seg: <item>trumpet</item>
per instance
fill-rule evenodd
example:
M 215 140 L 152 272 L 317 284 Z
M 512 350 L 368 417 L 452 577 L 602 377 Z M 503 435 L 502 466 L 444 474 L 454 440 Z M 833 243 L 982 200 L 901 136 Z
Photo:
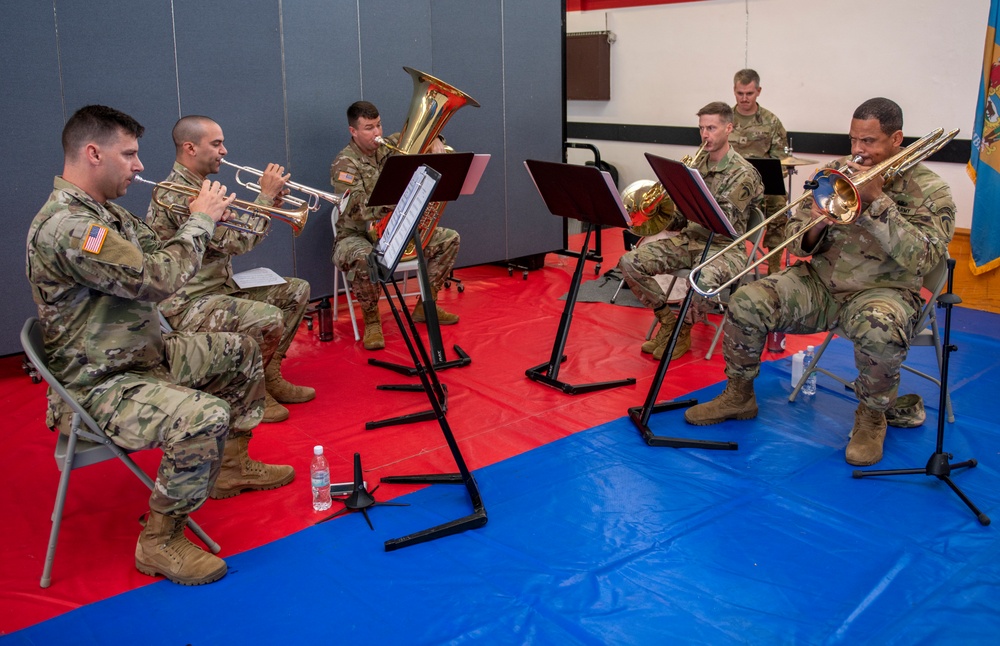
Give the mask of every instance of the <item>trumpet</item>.
M 800 197 L 739 237 L 721 251 L 691 269 L 689 280 L 692 289 L 701 295 L 710 298 L 717 295 L 804 235 L 816 225 L 825 220 L 831 220 L 837 224 L 851 224 L 860 217 L 863 207 L 860 196 L 860 188 L 880 175 L 886 183 L 904 173 L 948 144 L 958 134 L 959 128 L 946 133 L 939 127 L 893 156 L 855 175 L 851 170 L 820 169 L 804 186 L 805 191 Z M 712 264 L 733 248 L 740 246 L 775 219 L 782 217 L 810 197 L 824 210 L 824 216 L 813 220 L 795 234 L 788 238 L 714 290 L 703 290 L 696 282 L 703 268 Z M 852 162 L 859 163 L 862 159 L 860 155 L 852 158 Z
M 217 224 L 240 231 L 260 236 L 266 235 L 270 229 L 272 219 L 277 219 L 290 225 L 296 237 L 301 233 L 305 226 L 308 216 L 308 206 L 304 203 L 293 209 L 285 209 L 269 207 L 236 199 L 229 208 L 244 214 L 241 218 L 221 221 Z M 192 198 L 200 195 L 200 189 L 173 182 L 152 182 L 135 174 L 133 181 L 154 186 L 152 198 L 156 205 L 182 216 L 190 216 L 190 210 L 187 205 L 167 203 L 164 198 L 164 193 L 173 192 Z
M 320 190 L 290 181 L 286 181 L 285 188 L 305 194 L 305 198 L 288 195 L 283 197 L 283 201 L 295 207 L 306 205 L 309 211 L 317 211 L 320 206 L 320 200 L 324 200 L 337 206 L 341 206 L 348 200 L 348 191 L 342 195 Z M 244 182 L 239 175 L 242 171 L 259 178 L 263 175 L 263 171 L 251 167 L 238 165 L 222 158 L 221 163 L 236 169 L 235 180 L 241 186 L 259 193 L 261 189 L 260 184 L 253 182 Z
M 667 225 L 666 221 L 659 223 L 651 223 L 652 227 L 647 224 L 656 212 L 662 201 L 667 195 L 663 185 L 659 182 L 654 182 L 650 180 L 638 180 L 628 185 L 621 193 L 623 203 L 632 221 L 630 230 L 637 235 L 654 235 Z M 704 153 L 707 142 L 703 142 L 693 155 L 686 155 L 679 161 L 689 167 L 696 167 Z M 651 230 L 658 225 L 659 229 Z M 672 204 L 669 212 L 673 212 Z

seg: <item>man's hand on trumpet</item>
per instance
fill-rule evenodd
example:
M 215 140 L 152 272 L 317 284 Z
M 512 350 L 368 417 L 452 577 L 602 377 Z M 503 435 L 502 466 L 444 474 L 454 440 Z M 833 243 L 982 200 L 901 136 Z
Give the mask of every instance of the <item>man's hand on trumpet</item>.
M 271 199 L 273 207 L 280 207 L 283 203 L 283 198 L 291 192 L 285 188 L 285 184 L 291 177 L 290 173 L 286 174 L 284 167 L 274 163 L 269 163 L 261 175 L 260 182 L 260 195 L 264 196 Z
M 226 194 L 226 186 L 217 181 L 203 180 L 202 187 L 198 195 L 192 198 L 189 204 L 190 213 L 199 212 L 207 214 L 214 222 L 218 223 L 231 218 L 233 214 L 229 209 L 236 198 L 236 193 Z

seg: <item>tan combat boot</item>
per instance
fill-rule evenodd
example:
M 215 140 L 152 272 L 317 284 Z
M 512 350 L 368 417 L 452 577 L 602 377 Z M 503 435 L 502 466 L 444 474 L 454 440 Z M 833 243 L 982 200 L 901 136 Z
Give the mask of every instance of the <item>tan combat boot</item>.
M 691 344 L 691 333 L 692 323 L 682 324 L 674 350 L 671 356 L 671 360 L 675 360 L 682 356 L 690 350 Z M 669 340 L 662 346 L 658 346 L 653 353 L 653 357 L 658 361 L 662 359 L 662 356 L 669 344 Z
M 674 329 L 676 322 L 676 317 L 671 309 L 667 306 L 664 306 L 654 312 L 660 324 L 657 334 L 651 339 L 642 344 L 641 349 L 642 353 L 653 354 L 658 347 L 665 348 Z
M 436 311 L 438 320 L 440 325 L 451 325 L 456 324 L 459 320 L 459 316 L 448 312 L 436 305 Z M 419 296 L 412 313 L 412 318 L 415 323 L 426 323 L 426 318 L 422 300 Z M 438 290 L 432 290 L 432 297 L 436 303 Z
M 222 578 L 228 572 L 225 561 L 201 549 L 186 538 L 184 534 L 184 528 L 187 522 L 187 516 L 172 517 L 151 511 L 137 542 L 135 553 L 136 568 L 141 572 L 151 576 L 162 575 L 172 582 L 182 585 L 200 585 L 214 582 Z
M 272 397 L 271 392 L 265 392 L 265 408 L 262 423 L 275 423 L 285 421 L 289 416 L 289 411 Z
M 725 390 L 717 397 L 703 404 L 699 404 L 689 408 L 685 412 L 685 419 L 688 423 L 696 425 L 712 425 L 729 419 L 746 420 L 756 417 L 758 412 L 752 380 L 730 378 L 727 383 Z
M 242 491 L 275 489 L 291 482 L 294 478 L 294 468 L 286 465 L 270 465 L 251 459 L 248 454 L 249 435 L 238 435 L 227 439 L 224 447 L 220 472 L 210 494 L 212 499 L 223 499 L 239 495 Z
M 282 403 L 300 403 L 307 402 L 315 398 L 315 388 L 294 385 L 284 379 L 280 370 L 281 363 L 284 357 L 283 353 L 278 350 L 272 357 L 265 370 L 265 383 L 267 393 L 272 396 L 275 401 Z
M 880 461 L 883 454 L 883 445 L 887 428 L 887 421 L 884 413 L 867 407 L 863 403 L 859 403 L 855 413 L 855 419 L 850 441 L 845 450 L 845 458 L 847 463 L 857 466 L 870 466 Z
M 385 348 L 385 342 L 382 332 L 380 315 L 377 305 L 371 309 L 363 308 L 363 314 L 365 326 L 363 337 L 363 344 L 366 350 L 377 350 Z

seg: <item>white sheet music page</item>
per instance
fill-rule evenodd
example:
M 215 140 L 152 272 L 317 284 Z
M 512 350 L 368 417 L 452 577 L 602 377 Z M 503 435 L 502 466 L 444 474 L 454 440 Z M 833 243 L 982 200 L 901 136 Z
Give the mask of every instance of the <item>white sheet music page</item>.
M 408 232 L 412 231 L 414 226 L 436 185 L 436 180 L 427 174 L 427 166 L 421 166 L 415 172 L 391 215 L 385 231 L 376 245 L 374 251 L 382 260 L 381 264 L 386 267 L 393 267 L 409 242 Z
M 286 281 L 271 269 L 263 267 L 253 269 L 240 272 L 233 275 L 233 279 L 239 288 L 244 289 L 265 286 L 284 284 Z
M 632 224 L 632 219 L 623 203 L 619 192 L 610 173 L 604 171 L 600 171 L 608 187 L 610 192 L 614 197 L 615 201 L 624 220 L 629 228 Z

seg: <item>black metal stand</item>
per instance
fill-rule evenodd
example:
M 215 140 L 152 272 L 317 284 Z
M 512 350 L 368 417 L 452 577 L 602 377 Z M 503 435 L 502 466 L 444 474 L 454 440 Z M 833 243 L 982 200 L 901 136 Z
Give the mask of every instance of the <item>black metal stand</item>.
M 431 305 L 424 305 L 429 343 L 432 350 L 432 358 L 444 357 L 436 310 L 433 300 L 424 302 Z M 385 419 L 367 422 L 365 426 L 366 430 L 372 430 L 389 426 L 420 422 L 434 419 L 436 415 L 432 409 L 421 412 L 403 415 Z M 437 362 L 432 359 L 427 359 L 435 371 L 446 368 L 468 365 L 472 360 L 456 344 L 455 349 L 460 356 L 459 360 Z M 417 362 L 413 367 L 394 364 L 373 359 L 368 359 L 369 364 L 387 368 L 412 376 L 417 375 L 419 370 Z M 423 391 L 423 386 L 415 384 L 388 384 L 375 386 L 377 390 L 413 392 Z M 427 291 L 422 287 L 428 284 L 422 250 L 417 243 L 416 250 L 422 292 Z M 435 391 L 438 395 L 439 406 L 447 412 L 447 389 L 438 383 Z M 400 306 L 406 313 L 408 321 L 413 322 L 394 277 L 392 282 L 396 291 L 400 296 Z M 414 325 L 411 331 L 415 338 L 420 338 Z M 392 301 L 386 289 L 387 298 L 392 306 Z M 397 318 L 402 327 L 402 322 Z
M 689 288 L 677 315 L 677 321 L 668 344 L 662 356 L 649 391 L 643 406 L 628 408 L 629 417 L 638 429 L 644 440 L 650 446 L 664 446 L 676 448 L 695 448 L 729 450 L 738 450 L 737 442 L 723 442 L 662 436 L 655 435 L 648 425 L 652 414 L 686 408 L 698 404 L 697 399 L 692 399 L 655 403 L 670 362 L 674 348 L 695 291 Z M 710 231 L 700 262 L 704 262 L 707 257 L 714 233 Z
M 595 242 L 593 251 L 589 249 L 589 245 L 585 244 L 579 252 L 569 249 L 569 220 L 563 220 L 563 249 L 553 252 L 563 256 L 581 258 L 596 262 L 595 269 L 595 275 L 599 275 L 603 260 L 601 227 L 597 228 L 594 236 Z M 609 167 L 601 158 L 600 153 L 596 146 L 586 143 L 564 142 L 564 148 L 573 148 L 590 150 L 594 155 L 593 166 L 599 170 L 604 171 Z M 527 270 L 523 278 L 527 278 Z M 515 265 L 511 266 L 515 268 L 521 268 Z M 615 182 L 618 176 L 614 176 Z
M 986 526 L 990 524 L 990 518 L 976 507 L 974 503 L 966 496 L 950 477 L 953 469 L 972 468 L 978 464 L 975 458 L 956 463 L 950 463 L 954 455 L 945 452 L 943 447 L 944 441 L 945 419 L 947 407 L 948 369 L 950 353 L 958 349 L 950 343 L 950 328 L 952 307 L 962 302 L 960 297 L 953 293 L 953 273 L 956 260 L 948 259 L 948 270 L 947 291 L 937 298 L 937 304 L 945 309 L 939 403 L 936 448 L 924 468 L 867 471 L 859 470 L 853 471 L 853 477 L 859 479 L 864 477 L 920 474 L 936 477 L 948 485 L 976 516 L 981 525 Z
M 487 521 L 487 515 L 476 481 L 467 466 L 448 423 L 441 403 L 444 398 L 444 390 L 437 378 L 436 373 L 407 308 L 398 285 L 393 281 L 393 286 L 406 321 L 404 326 L 403 317 L 391 298 L 387 285 L 383 282 L 382 286 L 399 329 L 416 368 L 423 389 L 433 409 L 434 416 L 437 420 L 459 470 L 457 474 L 444 474 L 382 477 L 381 482 L 404 484 L 463 484 L 467 489 L 473 508 L 473 514 L 406 536 L 385 541 L 385 550 L 389 551 L 484 526 Z
M 367 491 L 363 475 L 360 454 L 354 453 L 354 487 L 351 493 L 342 497 L 334 497 L 334 499 L 345 504 L 344 508 L 314 523 L 319 524 L 348 513 L 355 511 L 361 511 L 370 529 L 374 529 L 367 510 L 371 506 L 409 506 L 408 503 L 379 502 L 375 500 L 374 493 L 380 487 L 376 486 L 371 492 Z
M 562 315 L 549 361 L 527 369 L 525 374 L 529 378 L 562 391 L 567 394 L 578 394 L 637 383 L 635 378 L 631 378 L 578 385 L 569 384 L 558 379 L 560 365 L 566 358 L 564 351 L 581 281 L 586 258 L 582 253 L 578 259 Z M 594 225 L 587 222 L 584 248 L 588 246 Z

